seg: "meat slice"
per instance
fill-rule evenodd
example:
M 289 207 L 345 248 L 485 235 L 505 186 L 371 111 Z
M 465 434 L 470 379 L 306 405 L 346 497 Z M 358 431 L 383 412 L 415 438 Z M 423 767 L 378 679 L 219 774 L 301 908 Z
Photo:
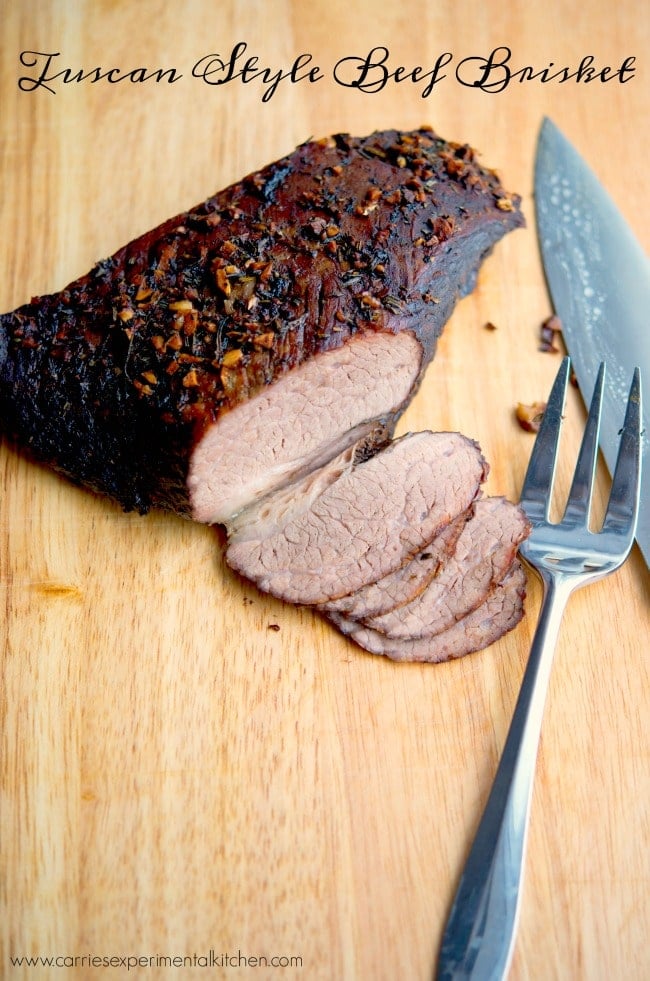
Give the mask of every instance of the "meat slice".
M 394 572 L 376 582 L 372 582 L 353 593 L 322 605 L 321 610 L 342 613 L 354 619 L 363 619 L 387 613 L 409 603 L 419 596 L 440 571 L 453 553 L 454 548 L 463 528 L 473 512 L 471 508 L 456 518 L 415 556 Z
M 412 602 L 384 615 L 365 619 L 366 625 L 393 639 L 412 639 L 440 633 L 484 602 L 491 588 L 504 577 L 514 558 L 519 544 L 529 533 L 530 525 L 522 509 L 501 496 L 482 499 L 476 503 L 473 516 L 465 525 L 456 545 L 454 553 L 438 577 Z
M 325 488 L 305 493 L 304 484 L 297 493 L 273 495 L 265 502 L 244 512 L 230 525 L 226 559 L 231 567 L 257 584 L 259 588 L 285 600 L 303 604 L 320 604 L 351 593 L 399 569 L 474 502 L 488 469 L 477 444 L 458 433 L 434 433 L 426 431 L 403 436 L 363 462 L 350 465 L 332 481 L 328 475 Z
M 502 582 L 494 586 L 481 605 L 442 632 L 427 637 L 398 639 L 391 638 L 356 621 L 336 613 L 329 614 L 329 618 L 343 634 L 351 639 L 367 652 L 386 656 L 394 661 L 439 662 L 460 657 L 487 647 L 516 626 L 522 618 L 525 595 L 526 577 L 521 565 L 516 559 Z
M 277 382 L 223 416 L 219 423 L 212 426 L 198 443 L 191 459 L 187 484 L 193 503 L 193 518 L 206 523 L 225 522 L 244 507 L 320 466 L 381 425 L 391 431 L 401 409 L 408 401 L 420 369 L 421 349 L 412 332 L 397 334 L 380 332 L 353 338 L 343 347 L 328 351 L 289 372 Z
M 481 262 L 502 235 L 523 223 L 518 197 L 507 193 L 495 174 L 479 165 L 473 150 L 423 129 L 410 132 L 386 131 L 359 138 L 343 135 L 310 142 L 131 242 L 60 292 L 38 297 L 0 318 L 0 425 L 6 434 L 73 480 L 116 498 L 127 509 L 169 508 L 203 522 L 225 522 L 241 508 L 326 462 L 381 424 L 390 432 L 418 386 L 457 299 L 472 289 Z

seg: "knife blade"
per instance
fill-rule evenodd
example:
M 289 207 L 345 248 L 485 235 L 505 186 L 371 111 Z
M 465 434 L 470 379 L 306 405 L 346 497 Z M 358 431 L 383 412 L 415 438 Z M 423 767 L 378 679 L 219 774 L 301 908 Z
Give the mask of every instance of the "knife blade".
M 600 362 L 606 360 L 609 382 L 604 393 L 600 446 L 609 469 L 612 473 L 633 368 L 639 366 L 643 383 L 650 384 L 650 261 L 606 190 L 573 146 L 549 118 L 544 118 L 539 134 L 536 153 L 534 188 L 538 237 L 547 283 L 554 308 L 561 322 L 563 336 L 584 400 L 589 401 Z M 646 399 L 643 417 L 641 507 L 637 529 L 637 541 L 650 569 L 650 410 Z

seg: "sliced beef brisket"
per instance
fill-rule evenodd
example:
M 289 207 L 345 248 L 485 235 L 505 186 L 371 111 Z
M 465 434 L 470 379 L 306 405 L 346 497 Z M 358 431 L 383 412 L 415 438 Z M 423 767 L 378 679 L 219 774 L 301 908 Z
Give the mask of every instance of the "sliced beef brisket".
M 328 614 L 331 620 L 339 630 L 368 652 L 385 656 L 396 661 L 440 662 L 459 657 L 487 647 L 516 626 L 522 618 L 525 595 L 526 579 L 521 563 L 515 561 L 503 580 L 493 588 L 481 605 L 442 632 L 428 637 L 399 639 L 391 638 L 356 621 L 336 613 Z
M 351 339 L 346 345 L 326 352 L 293 370 L 249 400 L 223 415 L 219 422 L 209 428 L 192 455 L 187 484 L 193 503 L 193 518 L 210 523 L 225 522 L 244 507 L 322 465 L 345 448 L 381 427 L 392 431 L 397 414 L 408 400 L 420 368 L 421 349 L 412 332 L 394 334 L 379 332 L 371 335 L 363 334 Z
M 202 522 L 226 525 L 228 563 L 264 590 L 294 603 L 315 605 L 360 645 L 399 660 L 442 660 L 489 644 L 521 617 L 523 575 L 513 556 L 526 529 L 515 506 L 477 500 L 488 468 L 477 444 L 457 433 L 414 433 L 392 441 L 397 421 L 419 387 L 441 332 L 458 299 L 473 288 L 480 263 L 504 233 L 523 224 L 518 197 L 507 193 L 494 173 L 478 165 L 474 151 L 423 129 L 411 132 L 383 131 L 360 139 L 342 135 L 309 143 L 136 239 L 57 294 L 41 296 L 0 318 L 0 430 L 72 480 L 117 499 L 126 510 L 163 507 Z
M 366 625 L 393 639 L 431 636 L 444 630 L 483 603 L 494 584 L 501 581 L 513 562 L 519 544 L 529 533 L 529 522 L 520 507 L 499 496 L 477 501 L 472 518 L 465 525 L 452 555 L 439 576 L 410 603 L 378 616 L 363 619 Z
M 289 497 L 295 503 L 287 508 L 287 494 L 274 495 L 262 505 L 241 514 L 231 526 L 226 558 L 230 566 L 275 596 L 300 604 L 320 604 L 344 596 L 401 568 L 472 504 L 486 475 L 488 467 L 476 443 L 457 433 L 424 432 L 406 435 L 358 465 L 353 465 L 311 498 L 303 491 Z
M 385 614 L 409 603 L 419 596 L 439 573 L 453 554 L 458 538 L 474 510 L 470 508 L 456 518 L 415 556 L 394 572 L 375 582 L 370 583 L 353 593 L 322 605 L 323 611 L 343 613 L 354 619 L 364 619 Z

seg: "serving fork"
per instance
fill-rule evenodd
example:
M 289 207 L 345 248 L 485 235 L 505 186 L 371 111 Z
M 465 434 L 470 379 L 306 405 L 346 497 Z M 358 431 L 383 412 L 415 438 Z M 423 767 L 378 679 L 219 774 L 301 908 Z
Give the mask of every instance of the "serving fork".
M 639 369 L 634 369 L 609 500 L 600 532 L 593 532 L 589 526 L 591 500 L 596 468 L 605 364 L 600 366 L 564 516 L 559 523 L 550 522 L 549 515 L 565 397 L 571 367 L 568 356 L 562 362 L 547 403 L 522 487 L 521 504 L 533 527 L 530 535 L 518 551 L 543 580 L 542 604 L 526 670 L 497 773 L 449 914 L 441 945 L 437 971 L 437 979 L 496 979 L 505 978 L 511 961 L 519 909 L 534 773 L 544 706 L 553 655 L 565 606 L 572 592 L 617 570 L 627 558 L 634 542 L 640 491 L 641 447 L 641 386 Z

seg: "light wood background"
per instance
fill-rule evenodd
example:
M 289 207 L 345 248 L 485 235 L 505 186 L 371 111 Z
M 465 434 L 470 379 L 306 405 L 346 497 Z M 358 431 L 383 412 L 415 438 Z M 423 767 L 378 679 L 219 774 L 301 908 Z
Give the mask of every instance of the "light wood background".
M 485 652 L 442 666 L 396 665 L 361 652 L 315 616 L 262 596 L 225 569 L 219 532 L 162 514 L 132 516 L 35 466 L 3 445 L 0 451 L 0 593 L 2 832 L 2 970 L 7 978 L 127 976 L 121 968 L 17 968 L 10 957 L 228 955 L 301 957 L 303 967 L 202 969 L 212 978 L 425 979 L 431 975 L 447 909 L 505 737 L 539 607 L 540 591 L 531 578 L 527 618 L 515 632 Z M 516 498 L 533 438 L 513 423 L 514 404 L 546 397 L 559 359 L 538 349 L 539 325 L 550 312 L 536 245 L 532 193 L 534 143 L 543 114 L 550 115 L 592 163 L 648 250 L 649 22 L 636 0 L 504 4 L 333 0 L 215 2 L 3 0 L 0 77 L 0 309 L 9 310 L 35 294 L 58 289 L 131 238 L 311 137 L 431 123 L 446 138 L 470 142 L 523 200 L 529 228 L 508 236 L 485 265 L 476 292 L 458 306 L 426 381 L 400 428 L 456 428 L 479 440 L 492 464 L 488 490 Z M 622 572 L 573 598 L 566 616 L 547 704 L 535 791 L 521 923 L 511 973 L 512 979 L 646 980 L 650 975 L 650 847 L 648 573 L 637 549 Z M 625 84 L 513 82 L 491 96 L 455 81 L 454 64 L 502 45 L 512 48 L 511 67 L 576 66 L 590 53 L 600 68 L 636 55 L 637 75 Z M 191 76 L 192 65 L 208 52 L 227 54 L 241 40 L 264 66 L 287 68 L 306 51 L 327 77 L 316 84 L 282 82 L 268 102 L 258 81 L 211 87 Z M 369 95 L 335 84 L 331 68 L 343 56 L 363 56 L 375 45 L 388 45 L 391 66 L 430 67 L 447 50 L 455 62 L 425 100 L 421 84 L 404 81 Z M 53 83 L 57 93 L 19 91 L 20 51 L 60 52 L 56 68 L 175 68 L 184 75 L 177 83 Z M 574 391 L 567 412 L 566 455 L 576 448 L 583 409 Z M 191 978 L 199 967 L 131 970 L 131 977 Z

